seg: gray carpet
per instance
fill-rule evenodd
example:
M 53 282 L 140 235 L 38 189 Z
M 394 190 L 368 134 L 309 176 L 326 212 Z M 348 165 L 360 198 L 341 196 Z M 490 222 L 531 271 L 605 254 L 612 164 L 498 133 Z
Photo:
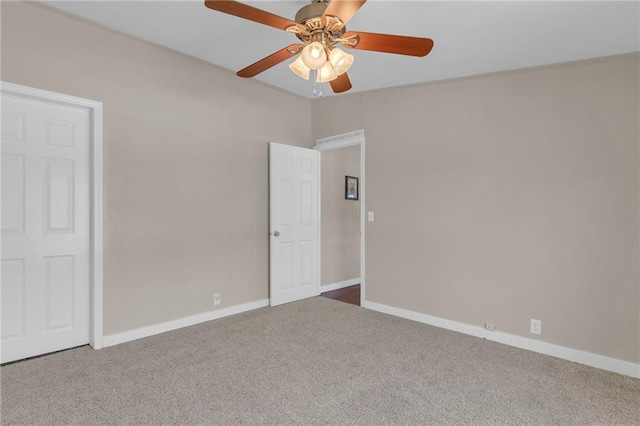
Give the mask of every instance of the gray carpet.
M 368 424 L 640 424 L 640 380 L 608 372 L 401 319 L 324 298 L 318 297 L 274 308 L 265 308 L 97 351 L 84 347 L 1 367 L 1 424 Z

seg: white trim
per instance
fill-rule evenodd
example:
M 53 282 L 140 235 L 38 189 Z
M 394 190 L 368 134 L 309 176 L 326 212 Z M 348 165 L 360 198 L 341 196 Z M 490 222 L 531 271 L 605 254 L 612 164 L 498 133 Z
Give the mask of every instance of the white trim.
M 314 147 L 314 149 L 321 151 L 347 147 L 359 144 L 364 138 L 364 129 L 354 131 L 319 139 L 316 140 L 316 144 Z
M 103 226 L 103 116 L 102 103 L 98 103 L 91 111 L 93 139 L 92 150 L 93 161 L 92 168 L 92 220 L 91 224 L 92 246 L 92 278 L 93 282 L 92 291 L 92 306 L 93 320 L 91 336 L 91 346 L 95 349 L 101 349 L 103 345 Z
M 313 149 L 321 151 L 343 148 L 360 144 L 360 182 L 359 197 L 361 213 L 360 224 L 360 272 L 361 276 L 359 280 L 361 285 L 360 296 L 360 300 L 361 304 L 365 302 L 366 280 L 366 273 L 365 264 L 366 260 L 365 251 L 366 238 L 365 234 L 366 228 L 366 205 L 365 201 L 366 193 L 366 178 L 365 161 L 366 157 L 365 153 L 366 141 L 364 133 L 364 129 L 354 131 L 324 138 L 317 139 L 316 144 Z M 320 262 L 320 270 L 322 264 Z M 320 181 L 322 180 L 320 175 Z
M 462 323 L 416 312 L 368 301 L 364 301 L 361 307 L 395 316 L 446 329 L 516 347 L 578 363 L 640 379 L 640 364 L 630 362 L 557 345 L 529 338 L 498 331 L 489 331 L 481 327 Z
M 15 84 L 6 82 L 0 82 L 2 95 L 9 95 L 49 103 L 86 109 L 90 112 L 91 126 L 91 179 L 92 183 L 91 192 L 91 260 L 91 307 L 90 344 L 95 349 L 102 349 L 103 331 L 103 146 L 103 111 L 101 102 Z
M 365 255 L 366 243 L 365 233 L 366 229 L 367 212 L 365 199 L 366 195 L 365 186 L 366 188 L 366 158 L 365 154 L 366 150 L 366 141 L 364 135 L 364 130 L 362 130 L 362 137 L 360 143 L 360 162 L 361 170 L 360 199 L 361 204 L 360 205 L 361 214 L 360 227 L 361 238 L 360 247 L 360 272 L 361 276 L 360 299 L 361 304 L 365 301 L 366 283 L 365 275 L 366 277 L 366 259 Z
M 355 279 L 351 279 L 343 281 L 330 284 L 327 284 L 321 285 L 321 293 L 332 291 L 359 284 L 360 284 L 361 280 L 361 278 L 353 278 Z
M 213 311 L 209 311 L 203 313 L 166 322 L 152 325 L 116 334 L 104 336 L 103 345 L 107 347 L 151 336 L 221 318 L 269 306 L 269 299 L 263 299 L 263 300 L 237 305 Z
M 317 201 L 318 205 L 317 209 L 318 227 L 317 233 L 318 239 L 318 256 L 317 254 L 318 261 L 317 265 L 318 269 L 318 296 L 322 293 L 322 229 L 322 163 L 322 157 L 321 152 L 318 156 L 318 184 Z

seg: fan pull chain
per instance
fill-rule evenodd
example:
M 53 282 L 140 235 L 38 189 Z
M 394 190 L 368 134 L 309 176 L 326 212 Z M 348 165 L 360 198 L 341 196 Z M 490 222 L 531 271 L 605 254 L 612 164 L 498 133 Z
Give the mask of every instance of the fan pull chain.
M 318 80 L 321 80 L 321 68 L 315 70 L 314 83 L 314 95 L 317 97 L 322 97 L 321 84 L 323 83 L 318 83 Z M 326 47 L 325 35 L 323 31 L 322 36 L 322 45 Z
M 322 97 L 322 94 L 321 87 L 317 82 L 318 73 L 321 71 L 317 70 L 314 70 L 313 75 L 314 86 L 313 95 L 315 97 Z

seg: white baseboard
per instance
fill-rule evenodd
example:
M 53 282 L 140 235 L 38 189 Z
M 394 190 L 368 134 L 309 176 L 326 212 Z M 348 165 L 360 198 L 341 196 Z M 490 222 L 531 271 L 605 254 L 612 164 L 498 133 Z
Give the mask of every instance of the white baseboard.
M 143 338 L 212 320 L 221 318 L 252 310 L 268 306 L 269 304 L 269 299 L 265 299 L 259 301 L 242 304 L 203 313 L 183 318 L 149 326 L 111 335 L 104 336 L 103 341 L 103 347 L 111 346 Z
M 354 285 L 362 283 L 361 282 L 361 278 L 359 277 L 360 278 L 356 278 L 335 283 L 321 285 L 321 293 L 336 290 Z
M 609 371 L 640 379 L 640 364 L 630 362 L 557 345 L 507 333 L 496 331 L 489 331 L 484 328 L 411 311 L 369 301 L 364 301 L 361 307 L 446 329 L 482 338 L 515 347 L 528 350 Z

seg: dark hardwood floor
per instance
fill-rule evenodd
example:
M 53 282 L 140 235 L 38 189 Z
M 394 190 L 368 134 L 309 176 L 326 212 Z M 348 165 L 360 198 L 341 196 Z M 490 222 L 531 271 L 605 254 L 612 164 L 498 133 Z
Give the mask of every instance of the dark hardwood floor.
M 360 306 L 360 284 L 351 286 L 340 289 L 327 292 L 321 294 L 321 296 L 340 301 Z

